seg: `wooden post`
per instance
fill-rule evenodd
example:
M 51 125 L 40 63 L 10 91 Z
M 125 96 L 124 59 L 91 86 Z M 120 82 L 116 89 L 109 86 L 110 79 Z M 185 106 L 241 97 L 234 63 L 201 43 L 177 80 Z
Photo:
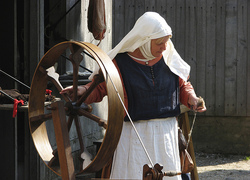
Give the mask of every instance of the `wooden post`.
M 71 146 L 70 147 L 69 135 L 66 121 L 66 117 L 64 108 L 64 104 L 61 100 L 51 104 L 52 115 L 56 140 L 60 167 L 61 172 L 62 180 L 75 180 L 75 173 L 73 160 Z
M 194 168 L 192 172 L 191 170 L 191 179 L 194 180 L 199 180 L 199 179 L 196 163 L 194 149 L 192 139 L 192 137 L 190 137 L 190 143 L 189 141 L 188 151 L 194 163 Z M 188 135 L 190 131 L 190 127 L 188 115 L 188 112 L 185 112 L 181 114 L 182 122 L 182 126 L 181 128 L 186 139 L 188 139 Z

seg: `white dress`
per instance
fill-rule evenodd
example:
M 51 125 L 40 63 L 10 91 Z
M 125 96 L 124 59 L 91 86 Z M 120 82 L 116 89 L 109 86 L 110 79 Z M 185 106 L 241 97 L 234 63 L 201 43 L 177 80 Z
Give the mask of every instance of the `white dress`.
M 176 171 L 180 172 L 180 162 L 178 144 L 178 126 L 177 121 L 175 117 L 169 118 L 139 121 L 133 122 L 144 144 L 153 163 L 154 164 L 158 163 L 164 166 L 162 172 L 171 171 Z M 121 137 L 114 155 L 111 172 L 110 179 L 142 179 L 143 167 L 144 164 L 151 164 L 130 122 L 124 122 Z M 181 176 L 168 177 L 164 176 L 163 180 L 181 180 Z

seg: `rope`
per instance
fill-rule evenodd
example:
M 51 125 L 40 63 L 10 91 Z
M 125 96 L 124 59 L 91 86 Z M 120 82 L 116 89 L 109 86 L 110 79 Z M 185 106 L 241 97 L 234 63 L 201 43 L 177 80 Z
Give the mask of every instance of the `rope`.
M 197 114 L 194 110 L 194 116 L 191 128 L 189 133 L 188 136 L 187 148 L 188 148 L 191 137 L 191 136 L 194 126 L 196 118 L 196 114 Z
M 154 165 L 151 158 L 150 157 L 144 144 L 134 124 L 131 117 L 130 116 L 124 104 L 118 91 L 109 74 L 107 73 L 115 90 L 122 105 L 128 117 L 135 132 L 143 148 L 144 152 L 145 152 L 147 157 L 150 162 L 150 163 L 154 169 Z
M 187 150 L 191 139 L 191 135 L 193 130 L 196 119 L 196 113 L 197 115 L 196 111 L 192 111 L 194 112 L 194 116 L 191 128 L 189 133 L 188 136 L 187 144 L 186 148 Z M 182 163 L 182 172 L 184 167 L 186 156 L 186 152 L 185 154 L 184 159 Z

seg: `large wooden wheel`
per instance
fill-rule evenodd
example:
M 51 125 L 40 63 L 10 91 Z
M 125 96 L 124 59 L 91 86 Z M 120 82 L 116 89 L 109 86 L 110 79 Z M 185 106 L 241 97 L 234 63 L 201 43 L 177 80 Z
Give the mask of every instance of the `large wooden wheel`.
M 117 95 L 117 91 L 123 101 L 123 90 L 121 81 L 117 70 L 109 57 L 101 49 L 94 45 L 86 42 L 66 41 L 56 45 L 47 52 L 40 61 L 33 76 L 29 97 L 29 122 L 31 134 L 36 148 L 41 158 L 49 168 L 59 175 L 63 173 L 61 168 L 71 166 L 71 162 L 68 161 L 68 156 L 71 156 L 70 145 L 69 140 L 66 142 L 62 142 L 65 137 L 69 137 L 68 132 L 74 119 L 76 126 L 79 126 L 79 116 L 84 116 L 97 122 L 106 129 L 104 137 L 100 148 L 90 164 L 79 172 L 80 174 L 85 173 L 89 173 L 99 171 L 111 158 L 115 150 L 119 140 L 122 128 L 124 112 L 120 99 Z M 70 59 L 73 66 L 73 98 L 71 99 L 66 95 L 61 96 L 62 101 L 58 101 L 52 102 L 50 106 L 45 107 L 45 93 L 48 83 L 52 83 L 56 88 L 59 93 L 63 88 L 58 79 L 58 74 L 52 71 L 51 70 L 61 55 L 67 51 L 71 51 Z M 78 73 L 79 65 L 83 58 L 82 53 L 84 51 L 88 52 L 98 64 L 100 68 L 99 73 L 94 77 L 95 81 L 85 93 L 81 97 L 77 97 Z M 84 101 L 100 82 L 102 82 L 105 81 L 107 89 L 108 105 L 108 116 L 107 121 L 105 121 L 90 112 L 89 106 L 84 104 Z M 60 129 L 55 131 L 55 135 L 59 134 L 56 140 L 57 144 L 58 155 L 65 158 L 59 158 L 59 164 L 51 163 L 51 162 L 56 156 L 55 150 L 52 149 L 48 136 L 46 125 L 46 121 L 53 120 L 54 126 L 57 123 L 56 127 Z M 80 127 L 76 127 L 80 144 L 81 151 L 84 151 Z M 62 159 L 66 159 L 66 163 Z M 67 127 L 65 130 L 65 123 Z M 45 108 L 47 109 L 45 114 Z

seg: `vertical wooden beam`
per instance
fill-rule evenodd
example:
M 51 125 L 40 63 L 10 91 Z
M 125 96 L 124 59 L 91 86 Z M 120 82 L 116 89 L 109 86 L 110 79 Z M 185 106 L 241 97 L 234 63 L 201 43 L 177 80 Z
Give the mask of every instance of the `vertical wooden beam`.
M 195 0 L 189 0 L 191 1 L 186 1 L 186 5 L 184 9 L 185 19 L 185 25 L 184 23 L 185 31 L 183 32 L 184 34 L 184 51 L 185 57 L 181 57 L 191 66 L 190 78 L 190 82 L 191 81 L 194 88 L 196 89 L 196 80 L 197 82 L 196 74 L 197 64 L 199 59 L 196 58 L 197 52 L 196 53 L 197 47 L 197 41 L 196 37 L 197 31 L 196 27 L 197 21 L 197 17 L 196 15 L 197 13 Z
M 64 104 L 61 100 L 57 102 L 51 104 L 53 121 L 55 134 L 58 152 L 61 174 L 63 180 L 74 180 L 75 178 L 75 173 L 73 160 L 71 148 L 69 139 L 69 135 L 67 127 L 66 117 L 64 109 Z
M 215 60 L 216 46 L 215 47 L 216 41 L 215 37 L 216 23 L 216 1 L 212 0 L 208 1 L 207 0 L 206 9 L 206 38 L 206 43 L 204 48 L 206 52 L 205 55 L 206 61 L 205 80 L 206 84 L 205 88 L 206 104 L 207 108 L 206 115 L 213 115 L 215 110 L 215 99 L 216 99 L 214 95 L 216 91 L 216 76 L 215 78 L 216 70 L 216 64 Z
M 231 0 L 226 0 L 226 17 L 225 21 L 226 25 L 225 30 L 225 42 L 226 40 L 225 47 L 225 113 L 224 115 L 228 116 L 232 116 L 236 115 L 237 89 L 237 75 L 236 77 L 237 71 L 237 32 L 238 34 L 237 25 L 237 1 Z
M 124 25 L 124 33 L 126 34 L 133 28 L 134 24 L 135 20 L 136 22 L 135 15 L 135 7 L 134 3 L 135 4 L 134 0 L 128 0 L 124 2 L 124 8 L 125 6 L 124 11 L 125 20 Z
M 24 4 L 24 60 L 25 58 L 24 65 L 24 83 L 29 85 L 31 81 L 35 70 L 37 65 L 41 58 L 44 54 L 44 0 L 33 1 L 31 0 L 27 0 Z
M 247 55 L 247 63 L 246 65 L 248 70 L 247 73 L 247 77 L 250 77 L 250 70 L 249 72 L 250 66 L 250 47 L 249 49 L 250 45 L 250 17 L 249 19 L 250 15 L 250 3 L 248 0 L 247 7 L 247 18 L 248 16 L 247 21 L 247 48 L 248 46 Z M 250 95 L 249 93 L 246 95 L 247 103 L 246 108 L 249 109 L 250 109 Z M 248 93 L 250 90 L 250 78 L 247 78 L 247 91 Z M 250 116 L 250 111 L 247 111 L 247 116 Z
M 176 3 L 176 21 L 175 38 L 175 48 L 178 52 L 180 56 L 184 58 L 185 56 L 185 41 L 184 43 L 185 37 L 185 32 L 184 34 L 185 27 L 185 23 L 186 19 L 185 12 L 186 3 L 182 3 L 184 2 L 181 0 L 177 0 Z M 169 18 L 171 18 L 170 16 Z
M 113 21 L 113 28 L 114 26 L 113 33 L 113 44 L 114 46 L 118 44 L 125 35 L 126 34 L 124 25 L 125 23 L 125 19 L 124 14 L 125 16 L 124 5 L 124 1 L 113 1 L 113 5 L 115 9 L 113 16 L 115 16 L 116 21 Z
M 247 116 L 247 110 L 248 112 L 247 105 L 247 99 L 245 96 L 249 90 L 247 87 L 246 79 L 248 79 L 247 72 L 250 69 L 247 69 L 247 47 L 249 51 L 249 46 L 247 46 L 247 37 L 248 37 L 247 32 L 247 17 L 250 18 L 250 17 L 247 16 L 247 11 L 250 9 L 247 9 L 247 3 L 250 1 L 243 0 L 239 0 L 237 4 L 238 5 L 237 10 L 238 14 L 237 15 L 237 25 L 238 29 L 237 36 L 237 63 L 236 68 L 237 74 L 236 72 L 237 80 L 237 95 L 236 93 L 237 99 L 236 97 L 237 103 L 236 101 L 237 115 L 240 116 Z
M 216 7 L 217 5 L 216 12 L 216 31 L 215 35 L 216 41 L 215 40 L 216 47 L 215 52 L 216 72 L 215 70 L 216 75 L 215 84 L 216 88 L 215 93 L 216 100 L 215 98 L 215 115 L 220 116 L 224 115 L 225 105 L 224 106 L 225 98 L 224 94 L 225 90 L 225 82 L 224 84 L 225 76 L 225 27 L 225 17 L 226 13 L 225 8 L 225 0 L 221 0 L 216 2 Z
M 196 5 L 197 11 L 197 21 L 196 25 L 197 30 L 196 31 L 197 35 L 196 40 L 196 57 L 197 61 L 196 70 L 196 90 L 197 94 L 201 96 L 205 99 L 206 99 L 206 87 L 205 89 L 206 83 L 206 48 L 205 50 L 206 44 L 207 35 L 206 30 L 207 27 L 206 22 L 206 0 L 199 0 Z M 192 68 L 191 66 L 191 70 L 192 72 Z
M 175 43 L 176 33 L 175 33 L 177 28 L 178 28 L 180 27 L 176 27 L 176 23 L 178 22 L 175 21 L 176 17 L 176 2 L 171 0 L 167 0 L 169 1 L 162 1 L 161 4 L 163 4 L 161 8 L 161 14 L 165 19 L 170 27 L 171 27 L 172 31 L 172 39 L 171 39 L 175 46 Z M 179 51 L 177 48 L 177 52 Z M 156 2 L 158 2 L 157 0 Z
M 37 1 L 29 0 L 24 0 L 24 32 L 23 36 L 24 40 L 24 65 L 23 70 L 24 68 L 23 74 L 25 84 L 29 85 L 32 79 L 35 70 L 37 65 L 41 58 L 44 53 L 44 14 L 44 0 L 35 0 Z M 25 136 L 26 144 L 25 150 L 29 151 L 25 155 L 25 179 L 39 179 L 40 167 L 39 163 L 40 159 L 37 154 L 37 152 L 33 144 L 31 137 L 27 136 L 26 138 Z
M 190 155 L 191 156 L 194 163 L 194 168 L 192 172 L 191 173 L 191 179 L 194 180 L 199 180 L 199 179 L 196 163 L 194 149 L 192 139 L 192 137 L 190 137 L 190 143 L 189 141 L 188 151 Z M 186 139 L 188 139 L 188 135 L 190 132 L 190 126 L 189 122 L 188 113 L 186 112 L 181 114 L 182 121 L 183 123 L 182 122 L 182 127 L 181 127 L 183 131 L 183 133 Z

